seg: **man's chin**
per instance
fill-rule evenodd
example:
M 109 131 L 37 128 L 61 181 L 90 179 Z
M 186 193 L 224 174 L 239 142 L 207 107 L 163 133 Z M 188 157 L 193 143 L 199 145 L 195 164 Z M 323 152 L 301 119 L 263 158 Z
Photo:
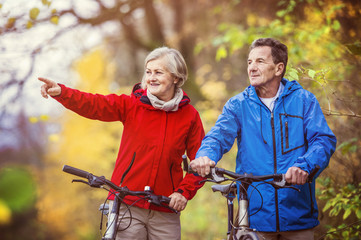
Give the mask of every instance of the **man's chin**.
M 250 81 L 250 85 L 254 87 L 260 86 L 259 85 L 257 81 L 256 81 Z

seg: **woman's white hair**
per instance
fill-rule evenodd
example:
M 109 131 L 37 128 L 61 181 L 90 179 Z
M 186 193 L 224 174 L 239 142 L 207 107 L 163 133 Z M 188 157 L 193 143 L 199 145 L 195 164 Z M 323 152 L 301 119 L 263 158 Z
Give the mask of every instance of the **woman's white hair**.
M 179 80 L 176 85 L 177 88 L 179 88 L 184 84 L 187 79 L 188 75 L 188 70 L 184 59 L 181 53 L 177 50 L 172 48 L 164 47 L 160 47 L 153 50 L 153 51 L 149 53 L 145 60 L 144 69 L 146 69 L 148 62 L 159 59 L 164 57 L 166 60 L 166 69 L 174 76 L 179 79 Z M 144 90 L 146 87 L 146 75 L 145 72 L 142 78 L 141 86 Z

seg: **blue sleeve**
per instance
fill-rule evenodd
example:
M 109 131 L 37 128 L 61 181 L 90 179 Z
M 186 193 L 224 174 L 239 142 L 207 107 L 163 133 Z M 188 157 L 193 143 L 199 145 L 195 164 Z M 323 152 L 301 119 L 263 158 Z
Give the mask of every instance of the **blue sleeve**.
M 206 156 L 217 163 L 221 159 L 223 155 L 231 149 L 238 134 L 240 127 L 239 120 L 236 113 L 238 112 L 239 106 L 236 99 L 230 99 L 225 105 L 221 114 L 216 122 L 214 127 L 208 132 L 202 142 L 201 146 L 196 154 L 196 158 Z
M 306 171 L 309 173 L 314 169 L 316 165 L 320 165 L 320 170 L 316 176 L 318 176 L 328 165 L 331 157 L 335 150 L 337 141 L 335 136 L 329 127 L 327 123 L 323 113 L 317 100 L 312 93 L 309 101 L 305 101 L 306 106 L 304 116 L 304 121 L 305 137 L 307 141 L 307 150 L 304 155 L 300 156 L 297 160 L 294 166 Z

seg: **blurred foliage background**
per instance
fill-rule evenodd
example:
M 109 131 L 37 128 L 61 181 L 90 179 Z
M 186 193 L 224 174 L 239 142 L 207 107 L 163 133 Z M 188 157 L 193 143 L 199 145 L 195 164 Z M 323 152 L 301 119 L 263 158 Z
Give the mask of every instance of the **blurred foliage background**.
M 179 49 L 185 57 L 189 70 L 189 79 L 183 87 L 200 113 L 207 133 L 215 122 L 225 102 L 232 96 L 242 91 L 248 84 L 246 65 L 249 45 L 255 39 L 261 37 L 275 37 L 289 46 L 289 63 L 286 78 L 300 81 L 302 86 L 316 95 L 323 109 L 328 122 L 338 139 L 338 146 L 329 166 L 317 180 L 321 225 L 316 228 L 316 239 L 360 239 L 361 209 L 360 196 L 361 170 L 360 165 L 361 147 L 361 116 L 360 112 L 361 90 L 361 0 L 118 0 L 0 0 L 0 239 L 66 239 L 83 240 L 100 239 L 99 229 L 100 215 L 97 209 L 106 197 L 106 192 L 79 184 L 71 184 L 72 177 L 62 172 L 62 165 L 68 164 L 91 172 L 95 174 L 110 177 L 117 153 L 122 131 L 121 123 L 106 123 L 84 119 L 60 106 L 53 100 L 42 99 L 39 92 L 41 83 L 36 80 L 38 76 L 46 77 L 84 91 L 96 93 L 130 93 L 133 85 L 140 81 L 143 71 L 144 58 L 153 48 L 165 45 Z M 226 232 L 226 200 L 210 191 L 210 184 L 206 184 L 189 203 L 182 215 L 182 239 L 223 239 Z M 220 163 L 221 167 L 233 169 L 235 154 L 234 147 Z

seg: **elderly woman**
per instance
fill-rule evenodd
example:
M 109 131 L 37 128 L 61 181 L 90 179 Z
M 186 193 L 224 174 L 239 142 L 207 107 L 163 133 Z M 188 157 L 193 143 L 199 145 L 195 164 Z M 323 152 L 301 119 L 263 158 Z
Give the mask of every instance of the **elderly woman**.
M 188 200 L 192 199 L 196 192 L 202 185 L 198 184 L 200 178 L 188 173 L 183 179 L 183 173 L 181 167 L 182 155 L 186 152 L 190 160 L 194 158 L 204 136 L 204 131 L 199 114 L 193 106 L 189 104 L 190 100 L 181 87 L 187 79 L 187 68 L 183 57 L 177 50 L 165 47 L 161 47 L 152 51 L 145 59 L 145 71 L 141 82 L 135 85 L 130 96 L 124 94 L 118 95 L 114 94 L 106 95 L 85 93 L 44 78 L 38 78 L 44 83 L 41 88 L 41 93 L 46 99 L 49 95 L 66 107 L 84 117 L 104 121 L 122 121 L 124 128 L 119 151 L 111 181 L 120 186 L 126 186 L 132 191 L 144 190 L 144 186 L 150 186 L 155 194 L 169 196 L 171 200 L 169 206 L 179 211 L 184 210 Z M 120 216 L 125 212 L 129 218 L 123 218 L 116 237 L 123 239 L 180 239 L 180 214 L 175 214 L 164 208 L 158 207 L 136 197 L 129 196 L 124 199 L 126 204 L 136 206 L 131 208 L 131 217 L 123 203 L 120 209 Z M 128 228 L 130 217 L 132 218 Z

